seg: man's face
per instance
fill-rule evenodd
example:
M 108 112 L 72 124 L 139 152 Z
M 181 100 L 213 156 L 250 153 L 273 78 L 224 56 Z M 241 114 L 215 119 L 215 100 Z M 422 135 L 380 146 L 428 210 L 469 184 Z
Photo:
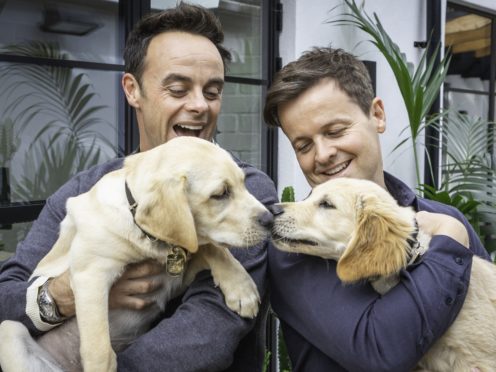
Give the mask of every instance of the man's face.
M 183 32 L 170 31 L 157 35 L 151 40 L 146 54 L 141 84 L 137 82 L 133 75 L 129 74 L 124 75 L 122 82 L 129 104 L 135 108 L 140 132 L 140 150 L 145 151 L 168 141 L 177 136 L 194 136 L 209 140 L 213 137 L 221 105 L 222 90 L 224 83 L 224 68 L 222 59 L 214 44 L 204 37 Z
M 300 166 L 309 184 L 313 187 L 332 178 L 343 177 L 366 179 L 373 181 L 384 187 L 382 159 L 378 134 L 385 131 L 385 115 L 382 101 L 378 98 L 374 99 L 368 116 L 364 114 L 358 105 L 330 79 L 323 79 L 296 98 L 279 107 L 278 113 L 282 129 L 290 141 L 296 154 Z

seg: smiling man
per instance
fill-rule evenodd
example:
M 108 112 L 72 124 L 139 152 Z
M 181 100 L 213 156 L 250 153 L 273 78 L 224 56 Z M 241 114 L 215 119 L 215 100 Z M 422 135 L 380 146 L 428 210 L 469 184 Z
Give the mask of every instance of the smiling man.
M 225 68 L 231 54 L 222 46 L 223 34 L 219 20 L 206 8 L 182 3 L 175 8 L 149 15 L 139 22 L 129 36 L 124 53 L 125 72 L 122 78 L 122 86 L 128 102 L 136 111 L 140 137 L 140 151 L 146 151 L 179 136 L 195 136 L 209 141 L 213 139 L 221 106 Z M 245 319 L 232 312 L 225 304 L 222 292 L 214 285 L 210 272 L 201 272 L 182 297 L 167 305 L 167 313 L 162 315 L 151 330 L 138 338 L 126 349 L 118 353 L 118 371 L 261 371 L 265 348 L 263 335 L 268 302 L 264 300 L 257 319 Z M 37 264 L 53 245 L 58 237 L 59 225 L 66 213 L 65 206 L 67 198 L 86 192 L 105 174 L 122 167 L 123 159 L 117 159 L 78 174 L 47 200 L 46 205 L 26 238 L 18 247 L 14 256 L 2 266 L 0 274 L 0 322 L 7 319 L 21 321 L 34 336 L 48 331 L 75 314 L 74 301 L 68 272 L 53 278 L 29 278 Z M 113 286 L 109 298 L 109 307 L 141 309 L 153 305 L 147 301 L 146 295 L 158 289 L 160 275 L 167 275 L 163 267 L 153 260 L 129 266 Z M 266 243 L 233 253 L 254 279 L 262 298 L 266 299 Z M 252 166 L 235 159 L 245 173 L 245 182 L 248 190 L 264 204 L 268 205 L 278 201 L 272 180 Z M 63 344 L 64 352 L 78 352 L 77 347 Z
M 314 48 L 284 67 L 277 75 L 267 95 L 264 117 L 268 124 L 280 127 L 291 142 L 300 166 L 309 184 L 313 187 L 333 178 L 346 177 L 370 180 L 385 188 L 402 206 L 411 206 L 416 210 L 419 227 L 434 236 L 427 253 L 401 273 L 401 282 L 384 296 L 379 296 L 368 283 L 344 286 L 336 275 L 336 262 L 302 254 L 289 254 L 269 247 L 269 263 L 271 303 L 281 322 L 294 372 L 367 371 L 411 371 L 428 349 L 444 332 L 454 320 L 465 298 L 473 254 L 489 257 L 474 230 L 460 212 L 451 207 L 417 197 L 414 192 L 399 180 L 384 171 L 379 138 L 386 128 L 385 104 L 379 97 L 375 97 L 366 67 L 352 55 L 340 49 Z M 468 233 L 443 221 L 450 220 L 441 213 L 452 216 L 463 222 Z M 328 208 L 324 201 L 315 208 Z

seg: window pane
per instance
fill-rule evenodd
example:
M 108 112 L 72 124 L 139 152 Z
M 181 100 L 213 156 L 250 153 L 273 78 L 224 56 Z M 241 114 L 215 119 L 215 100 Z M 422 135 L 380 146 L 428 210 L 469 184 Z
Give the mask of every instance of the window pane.
M 460 77 L 452 82 L 452 88 L 471 89 L 483 89 L 487 92 L 487 86 L 480 86 L 481 82 L 489 80 L 490 62 L 491 40 L 491 31 L 492 23 L 491 19 L 486 17 L 448 6 L 446 14 L 445 37 L 445 45 L 450 48 L 453 54 L 452 60 L 449 68 L 448 75 L 454 75 Z
M 14 253 L 18 243 L 24 239 L 32 225 L 32 221 L 27 223 L 21 223 L 10 225 L 5 226 L 0 225 L 0 262 L 5 260 L 10 257 Z
M 232 61 L 229 65 L 227 75 L 248 78 L 262 79 L 262 31 L 261 0 L 216 1 L 208 0 L 189 1 L 212 9 L 219 18 L 223 26 L 225 37 L 224 46 L 232 53 Z M 151 0 L 151 5 L 153 10 L 160 10 L 175 6 L 176 1 Z
M 89 1 L 53 1 L 47 2 L 36 0 L 9 0 L 0 2 L 0 47 L 4 47 L 29 42 L 47 41 L 58 44 L 67 54 L 68 59 L 118 64 L 122 64 L 122 56 L 118 46 L 119 35 L 118 30 L 118 1 L 93 0 Z
M 453 76 L 446 79 L 446 83 L 450 83 L 447 90 L 448 108 L 463 112 L 473 116 L 477 116 L 486 120 L 488 113 L 488 108 L 489 102 L 488 95 L 471 93 L 464 91 L 459 92 L 453 91 L 452 85 L 456 86 L 456 85 L 460 86 L 462 84 L 460 81 L 461 79 Z M 482 87 L 486 87 L 488 82 L 484 82 L 465 79 L 465 89 L 480 91 Z
M 218 120 L 218 132 L 216 139 L 222 147 L 231 151 L 239 158 L 261 169 L 261 154 L 262 150 L 261 131 L 261 120 L 260 115 L 262 103 L 261 101 L 262 93 L 262 88 L 258 86 L 243 84 L 226 83 L 223 94 L 222 110 Z
M 0 93 L 0 138 L 4 139 L 0 144 L 0 166 L 9 168 L 11 202 L 39 200 L 44 199 L 58 189 L 66 180 L 79 171 L 114 157 L 118 151 L 118 135 L 119 81 L 121 74 L 116 72 L 74 69 L 26 64 L 0 63 L 0 85 L 5 88 Z

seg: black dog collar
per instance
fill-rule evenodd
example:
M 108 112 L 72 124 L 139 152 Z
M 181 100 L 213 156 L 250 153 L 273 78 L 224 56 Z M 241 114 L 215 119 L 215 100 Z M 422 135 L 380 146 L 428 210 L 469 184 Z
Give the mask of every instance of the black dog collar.
M 161 240 L 151 234 L 147 232 L 137 224 L 135 218 L 136 211 L 138 204 L 132 195 L 126 180 L 125 182 L 125 191 L 127 199 L 129 204 L 129 208 L 133 218 L 134 223 L 151 242 L 158 242 L 163 244 L 169 251 L 166 257 L 166 269 L 167 273 L 171 276 L 178 276 L 182 274 L 185 268 L 187 262 L 189 258 L 189 252 L 183 248 L 179 246 L 171 244 L 167 242 Z

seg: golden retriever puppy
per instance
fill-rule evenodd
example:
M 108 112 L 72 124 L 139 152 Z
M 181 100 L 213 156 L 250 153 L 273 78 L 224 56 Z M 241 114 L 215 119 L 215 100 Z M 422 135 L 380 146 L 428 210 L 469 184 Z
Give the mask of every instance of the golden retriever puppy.
M 399 271 L 417 256 L 427 250 L 430 237 L 419 230 L 416 242 L 414 237 L 417 233 L 414 210 L 408 207 L 401 207 L 385 189 L 370 181 L 345 178 L 341 178 L 328 181 L 314 188 L 310 196 L 302 202 L 277 204 L 282 208 L 275 216 L 272 236 L 275 246 L 282 251 L 303 253 L 337 261 L 337 275 L 344 282 L 349 283 L 368 279 L 376 291 L 383 294 L 397 284 Z M 418 370 L 439 371 L 493 371 L 496 367 L 496 354 L 494 350 L 496 339 L 496 265 L 474 256 L 470 284 L 464 305 L 454 323 L 443 336 L 432 347 L 417 366 Z M 462 222 L 456 221 L 463 228 Z
M 78 346 L 84 371 L 115 371 L 117 367 L 114 349 L 119 350 L 148 329 L 163 309 L 167 301 L 183 291 L 192 281 L 199 270 L 210 268 L 215 282 L 223 292 L 227 306 L 242 316 L 251 318 L 257 315 L 260 299 L 255 283 L 241 265 L 227 249 L 232 246 L 245 247 L 257 244 L 269 236 L 273 216 L 244 186 L 244 174 L 226 151 L 207 141 L 189 137 L 179 137 L 151 150 L 126 157 L 123 168 L 107 174 L 87 192 L 67 200 L 67 214 L 62 222 L 59 239 L 37 266 L 32 276 L 55 277 L 69 269 L 76 306 L 76 320 L 68 321 L 44 335 L 39 341 L 43 348 L 35 344 L 21 323 L 6 321 L 0 326 L 0 362 L 4 372 L 43 370 L 81 370 Z M 108 294 L 113 283 L 122 273 L 127 264 L 150 258 L 160 261 L 168 274 L 162 290 L 154 299 L 157 305 L 140 311 L 108 309 Z M 60 355 L 58 347 L 62 344 L 76 346 L 74 355 Z

